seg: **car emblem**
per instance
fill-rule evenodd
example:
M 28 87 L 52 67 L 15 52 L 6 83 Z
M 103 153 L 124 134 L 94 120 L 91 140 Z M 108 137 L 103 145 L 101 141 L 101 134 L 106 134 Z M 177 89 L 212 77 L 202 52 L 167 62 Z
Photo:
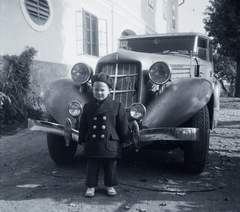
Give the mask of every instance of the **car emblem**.
M 127 89 L 130 90 L 131 90 L 132 86 L 132 81 L 129 75 L 129 73 L 125 79 L 126 83 L 127 81 Z

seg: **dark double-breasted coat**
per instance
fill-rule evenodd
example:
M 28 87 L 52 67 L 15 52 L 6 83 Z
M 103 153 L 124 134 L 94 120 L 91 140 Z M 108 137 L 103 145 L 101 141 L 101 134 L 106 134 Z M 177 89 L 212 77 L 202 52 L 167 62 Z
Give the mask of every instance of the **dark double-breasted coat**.
M 109 95 L 101 104 L 95 98 L 88 103 L 84 105 L 83 109 L 83 113 L 81 117 L 80 123 L 79 136 L 79 143 L 85 143 L 84 148 L 84 152 L 85 156 L 89 157 L 100 158 L 117 158 L 121 157 L 121 143 L 130 143 L 129 139 L 130 135 L 129 130 L 127 116 L 124 108 L 122 103 L 114 101 Z

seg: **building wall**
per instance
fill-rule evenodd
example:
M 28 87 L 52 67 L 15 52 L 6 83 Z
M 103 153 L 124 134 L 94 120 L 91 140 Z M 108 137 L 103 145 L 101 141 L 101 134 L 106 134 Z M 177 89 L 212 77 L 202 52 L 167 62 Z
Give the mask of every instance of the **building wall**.
M 62 34 L 63 26 L 62 22 L 64 9 L 63 4 L 54 4 L 53 19 L 51 26 L 47 30 L 42 32 L 38 32 L 31 27 L 27 22 L 22 12 L 20 4 L 20 0 L 1 1 L 0 6 L 0 18 L 1 26 L 0 37 L 1 35 L 0 43 L 1 41 L 0 55 L 8 54 L 11 55 L 16 54 L 20 54 L 24 50 L 26 46 L 30 46 L 35 48 L 39 52 L 35 58 L 43 61 L 54 62 L 61 62 L 63 61 L 64 39 L 64 34 Z
M 59 1 L 53 0 L 48 0 L 51 9 L 51 23 L 47 29 L 42 31 L 38 31 L 31 26 L 24 15 L 23 7 L 25 0 L 0 0 L 0 61 L 3 55 L 18 55 L 28 46 L 35 48 L 38 52 L 35 58 L 35 62 L 32 70 L 33 82 L 38 81 L 40 94 L 44 94 L 44 90 L 49 83 L 58 78 L 70 76 L 70 70 L 73 65 L 78 62 L 84 62 L 89 64 L 94 68 L 99 57 L 88 55 L 83 53 L 79 53 L 79 46 L 77 46 L 77 39 L 83 39 L 77 32 L 77 25 L 82 24 L 83 20 L 81 20 L 83 9 L 106 23 L 106 39 L 107 47 L 105 53 L 110 53 L 116 51 L 118 43 L 117 41 L 124 31 L 130 31 L 136 34 L 146 34 L 166 32 L 174 32 L 178 30 L 177 23 L 178 0 L 157 0 L 149 1 L 154 4 L 152 9 L 149 5 L 148 0 L 90 0 L 63 0 Z M 176 4 L 176 28 L 172 29 L 172 4 Z M 166 14 L 164 20 L 163 15 L 164 10 Z

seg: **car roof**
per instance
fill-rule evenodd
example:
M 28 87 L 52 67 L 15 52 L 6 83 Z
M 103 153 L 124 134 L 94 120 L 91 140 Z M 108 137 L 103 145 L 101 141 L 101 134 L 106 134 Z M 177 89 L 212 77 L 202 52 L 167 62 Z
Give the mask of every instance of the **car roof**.
M 196 32 L 185 32 L 177 33 L 179 32 L 175 33 L 177 32 L 173 33 L 163 33 L 149 34 L 139 35 L 135 35 L 123 36 L 118 39 L 121 40 L 141 38 L 149 38 L 164 37 L 181 36 L 199 36 L 207 39 L 211 39 L 205 34 Z

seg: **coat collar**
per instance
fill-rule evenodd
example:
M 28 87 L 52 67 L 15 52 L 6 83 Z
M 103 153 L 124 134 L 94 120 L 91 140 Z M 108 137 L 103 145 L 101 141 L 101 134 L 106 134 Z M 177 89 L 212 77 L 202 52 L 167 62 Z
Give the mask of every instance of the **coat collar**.
M 110 96 L 108 96 L 100 105 L 99 102 L 94 98 L 91 102 L 89 106 L 89 111 L 91 111 L 92 112 L 94 116 L 96 116 L 100 114 L 111 110 L 114 104 L 114 102 Z

